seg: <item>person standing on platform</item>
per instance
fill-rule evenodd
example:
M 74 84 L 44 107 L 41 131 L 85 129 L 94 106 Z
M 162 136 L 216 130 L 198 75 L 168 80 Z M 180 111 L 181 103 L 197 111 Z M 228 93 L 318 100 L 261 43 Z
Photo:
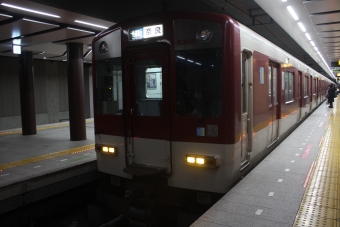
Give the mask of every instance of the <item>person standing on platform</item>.
M 336 89 L 332 83 L 331 85 L 330 83 L 329 88 L 327 92 L 327 96 L 326 97 L 328 98 L 329 108 L 333 108 L 333 104 L 335 96 Z

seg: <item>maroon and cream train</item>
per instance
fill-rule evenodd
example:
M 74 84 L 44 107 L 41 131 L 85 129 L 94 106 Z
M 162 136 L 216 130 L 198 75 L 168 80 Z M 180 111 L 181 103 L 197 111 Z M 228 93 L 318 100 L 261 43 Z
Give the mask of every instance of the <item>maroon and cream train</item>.
M 95 139 L 98 166 L 98 170 L 120 178 L 132 179 L 136 176 L 156 175 L 165 179 L 169 187 L 224 193 L 238 180 L 265 156 L 323 101 L 328 85 L 330 81 L 278 47 L 226 15 L 210 13 L 164 13 L 136 18 L 115 25 L 97 35 L 93 41 L 93 66 Z

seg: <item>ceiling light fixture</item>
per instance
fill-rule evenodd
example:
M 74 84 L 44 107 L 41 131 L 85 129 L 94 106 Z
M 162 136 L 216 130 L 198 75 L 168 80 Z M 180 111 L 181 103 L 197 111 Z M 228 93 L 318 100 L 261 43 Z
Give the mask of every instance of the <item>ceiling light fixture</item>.
M 287 8 L 290 13 L 294 19 L 294 20 L 298 20 L 299 19 L 295 12 L 291 6 L 287 6 Z
M 306 32 L 306 30 L 304 26 L 301 22 L 298 22 L 298 24 L 300 28 L 303 32 Z
M 282 2 L 287 2 L 287 0 L 282 0 Z
M 105 29 L 109 28 L 104 26 L 99 25 L 86 22 L 77 20 L 73 21 L 79 23 L 92 26 L 101 28 Z
M 305 33 L 306 36 L 308 40 L 311 40 L 311 38 L 309 34 L 307 33 Z
M 21 39 L 13 39 L 12 42 L 13 44 L 17 45 L 21 45 Z
M 88 33 L 94 34 L 94 32 L 92 32 L 84 30 L 74 28 L 68 27 L 67 28 L 67 29 L 76 30 L 76 31 L 80 31 Z
M 30 12 L 34 13 L 48 16 L 58 18 L 60 18 L 60 16 L 52 14 L 46 13 L 39 11 L 33 10 L 26 8 L 20 7 L 13 5 L 12 5 L 5 3 L 1 3 L 1 5 L 8 7 L 17 9 Z
M 318 51 L 318 48 L 316 47 L 313 48 L 317 51 Z
M 12 16 L 4 14 L 0 14 L 0 16 L 8 17 L 12 18 Z
M 311 45 L 314 47 L 315 47 L 315 43 L 312 41 L 310 41 Z
M 23 20 L 36 23 L 42 24 L 49 25 L 57 27 L 59 27 L 59 25 L 52 24 L 38 21 L 28 19 L 24 18 L 23 19 Z
M 92 51 L 92 49 L 90 50 L 88 50 L 85 56 L 84 57 L 84 58 L 88 56 Z

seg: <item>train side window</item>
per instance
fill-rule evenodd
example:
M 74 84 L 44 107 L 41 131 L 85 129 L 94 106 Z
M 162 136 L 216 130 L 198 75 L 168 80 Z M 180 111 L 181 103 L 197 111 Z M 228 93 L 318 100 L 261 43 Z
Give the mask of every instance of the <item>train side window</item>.
M 135 82 L 136 102 L 136 106 L 137 114 L 141 116 L 160 116 L 162 107 L 162 97 L 163 99 L 162 90 L 163 92 L 162 85 L 162 66 L 160 60 L 156 59 L 148 59 L 146 60 L 142 60 L 136 61 L 135 66 Z
M 293 101 L 293 90 L 294 86 L 293 84 L 294 78 L 294 74 L 292 72 L 286 71 L 284 75 L 285 79 L 285 102 L 289 102 Z
M 97 112 L 101 114 L 112 114 L 121 115 L 123 110 L 123 103 L 122 80 L 122 75 L 121 58 L 116 58 L 112 59 L 98 60 L 96 63 L 97 67 L 96 68 L 96 85 L 97 107 Z
M 242 113 L 248 113 L 248 90 L 249 86 L 248 85 L 249 83 L 248 78 L 250 77 L 251 65 L 251 59 L 252 53 L 250 50 L 246 49 L 245 48 L 242 52 L 242 79 L 241 83 L 242 91 Z
M 277 102 L 277 68 L 275 67 L 273 67 L 273 76 L 272 74 L 273 80 L 273 104 L 275 105 L 279 104 Z
M 270 77 L 272 77 L 271 72 L 272 72 L 272 68 L 270 65 L 268 68 L 268 103 L 269 107 L 271 107 L 273 103 L 272 102 L 272 93 L 271 82 L 272 78 Z
M 300 87 L 301 73 L 299 72 L 298 76 L 298 80 L 297 81 L 298 85 L 297 88 L 298 86 L 297 93 L 297 98 L 300 99 L 301 97 L 300 91 Z
M 308 90 L 308 77 L 305 76 L 304 78 L 303 91 L 303 95 L 304 97 L 308 97 L 307 88 Z
M 222 116 L 222 59 L 221 48 L 212 48 L 210 49 L 190 50 L 176 51 L 176 112 L 178 116 L 185 116 L 192 117 L 196 116 L 201 117 L 218 117 Z

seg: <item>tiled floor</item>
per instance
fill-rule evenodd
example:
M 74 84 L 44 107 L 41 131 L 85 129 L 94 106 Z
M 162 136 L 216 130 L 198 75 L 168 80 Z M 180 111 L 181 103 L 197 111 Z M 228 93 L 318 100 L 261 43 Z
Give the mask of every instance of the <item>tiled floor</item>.
M 327 204 L 320 197 L 326 188 L 333 192 L 325 195 L 324 199 L 329 201 L 330 194 L 340 196 L 340 190 L 336 189 L 337 184 L 338 162 L 329 160 L 339 160 L 337 154 L 339 150 L 340 102 L 338 97 L 334 109 L 329 109 L 325 102 L 284 141 L 240 182 L 209 210 L 198 219 L 191 227 L 262 227 L 321 226 L 337 226 L 336 215 L 338 211 L 338 196 Z M 324 186 L 319 180 L 332 182 L 330 186 Z M 325 207 L 332 207 L 327 217 Z M 316 222 L 318 218 L 327 219 L 322 222 Z M 302 200 L 307 203 L 301 205 Z M 331 178 L 325 180 L 326 176 Z
M 340 226 L 339 217 L 340 219 L 340 199 L 340 190 L 338 176 L 340 165 L 339 167 L 340 156 L 339 158 L 340 146 L 340 99 L 335 100 L 337 104 L 334 109 L 330 111 L 328 124 L 326 127 L 326 131 L 321 139 L 319 152 L 310 175 L 310 180 L 302 201 L 294 226 Z

